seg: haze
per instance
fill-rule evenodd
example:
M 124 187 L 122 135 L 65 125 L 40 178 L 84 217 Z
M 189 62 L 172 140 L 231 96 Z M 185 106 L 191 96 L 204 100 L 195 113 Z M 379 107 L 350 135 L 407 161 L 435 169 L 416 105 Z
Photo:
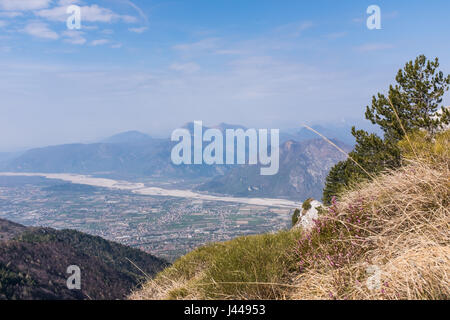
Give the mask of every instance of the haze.
M 256 128 L 291 128 L 303 123 L 351 123 L 363 118 L 364 109 L 376 92 L 386 90 L 395 77 L 393 71 L 420 54 L 440 58 L 442 71 L 450 73 L 450 49 L 448 16 L 450 5 L 448 1 L 428 1 L 426 7 L 416 1 L 376 1 L 382 11 L 382 30 L 368 30 L 366 26 L 366 9 L 373 1 L 313 1 L 224 1 L 142 1 L 0 0 L 0 151 L 10 151 L 30 147 L 72 142 L 91 142 L 126 130 L 138 130 L 156 136 L 169 136 L 171 131 L 190 121 L 201 120 L 206 124 L 234 123 Z M 82 6 L 82 30 L 74 31 L 67 30 L 65 8 L 72 3 Z

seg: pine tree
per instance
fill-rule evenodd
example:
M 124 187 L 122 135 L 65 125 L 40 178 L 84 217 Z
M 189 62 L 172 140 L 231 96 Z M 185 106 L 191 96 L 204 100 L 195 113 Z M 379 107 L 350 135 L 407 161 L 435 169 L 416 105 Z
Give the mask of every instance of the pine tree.
M 363 130 L 357 130 L 353 126 L 352 133 L 356 140 L 355 148 L 349 155 L 353 160 L 348 159 L 337 164 L 332 168 L 327 177 L 323 195 L 323 202 L 329 205 L 332 196 L 336 196 L 351 185 L 364 179 L 369 179 L 383 170 L 389 168 L 395 168 L 401 165 L 401 154 L 397 143 L 404 138 L 405 133 L 421 129 L 426 130 L 432 137 L 438 131 L 450 123 L 450 111 L 441 105 L 443 96 L 450 86 L 450 75 L 444 77 L 443 72 L 438 70 L 439 64 L 437 57 L 434 61 L 428 60 L 423 54 L 412 61 L 408 62 L 403 69 L 399 70 L 396 77 L 396 84 L 389 87 L 388 97 L 380 93 L 373 97 L 371 106 L 366 107 L 365 117 L 374 124 L 379 126 L 384 134 L 382 138 L 375 134 L 370 134 Z M 355 160 L 364 170 L 354 163 Z
M 385 139 L 396 141 L 401 140 L 404 136 L 404 132 L 394 112 L 397 112 L 404 128 L 407 132 L 418 128 L 426 129 L 430 134 L 435 134 L 437 130 L 450 123 L 450 111 L 440 106 L 444 93 L 449 89 L 450 81 L 450 75 L 444 77 L 443 71 L 438 71 L 439 63 L 437 58 L 433 61 L 427 60 L 425 56 L 421 55 L 413 61 L 408 62 L 403 69 L 399 70 L 396 77 L 397 84 L 389 88 L 388 99 L 382 94 L 373 97 L 371 107 L 367 107 L 365 115 L 368 120 L 377 125 L 383 130 Z M 395 106 L 395 110 L 391 107 Z

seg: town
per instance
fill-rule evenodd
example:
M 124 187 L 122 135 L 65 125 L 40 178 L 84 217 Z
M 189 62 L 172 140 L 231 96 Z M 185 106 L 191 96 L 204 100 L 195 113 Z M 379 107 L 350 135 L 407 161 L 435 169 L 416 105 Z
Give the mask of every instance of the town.
M 60 229 L 74 229 L 138 248 L 171 261 L 197 247 L 210 242 L 229 240 L 239 236 L 275 231 L 289 227 L 292 209 L 245 204 L 174 197 L 141 195 L 126 191 L 67 183 L 56 180 L 39 177 L 0 177 L 0 218 L 8 219 L 29 226 L 42 226 Z

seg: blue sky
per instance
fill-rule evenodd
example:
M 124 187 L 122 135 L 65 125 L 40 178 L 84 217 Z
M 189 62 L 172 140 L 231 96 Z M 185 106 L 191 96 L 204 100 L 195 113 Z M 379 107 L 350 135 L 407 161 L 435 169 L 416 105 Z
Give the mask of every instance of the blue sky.
M 244 124 L 251 127 L 290 128 L 306 123 L 351 123 L 363 118 L 364 109 L 376 92 L 385 91 L 402 65 L 420 54 L 440 58 L 442 70 L 450 74 L 450 1 L 413 1 L 323 1 L 265 1 L 203 0 L 178 1 L 118 0 L 79 1 L 61 0 L 0 0 L 0 151 L 51 144 L 92 141 L 121 131 L 138 130 L 155 135 L 166 135 L 187 121 L 202 120 L 208 125 L 223 122 Z M 81 7 L 82 28 L 78 31 L 67 30 L 65 8 L 74 3 Z M 367 7 L 376 3 L 381 9 L 382 30 L 370 30 L 366 27 Z

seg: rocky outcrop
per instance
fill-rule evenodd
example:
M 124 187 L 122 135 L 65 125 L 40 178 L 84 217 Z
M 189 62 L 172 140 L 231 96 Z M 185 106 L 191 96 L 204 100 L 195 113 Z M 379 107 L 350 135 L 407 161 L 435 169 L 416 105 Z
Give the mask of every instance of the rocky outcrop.
M 322 203 L 316 200 L 312 199 L 309 199 L 304 202 L 303 202 L 298 221 L 295 225 L 294 228 L 301 228 L 304 230 L 309 231 L 314 225 L 314 221 L 318 219 L 319 217 L 319 209 L 322 205 Z

